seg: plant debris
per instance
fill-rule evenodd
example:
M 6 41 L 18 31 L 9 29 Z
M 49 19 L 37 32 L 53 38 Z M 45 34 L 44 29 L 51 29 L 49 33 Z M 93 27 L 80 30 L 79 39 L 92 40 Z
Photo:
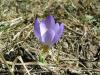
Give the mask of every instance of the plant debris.
M 98 0 L 3 0 L 1 1 L 0 2 L 0 53 L 0 75 L 100 75 L 100 1 Z M 40 19 L 42 19 L 49 15 L 53 15 L 55 17 L 56 21 L 60 23 L 64 23 L 64 33 L 59 42 L 54 45 L 50 50 L 49 48 L 49 53 L 47 53 L 46 59 L 46 63 L 41 63 L 37 60 L 39 60 L 39 53 L 41 50 L 41 45 L 39 41 L 35 38 L 33 31 L 34 24 L 34 20 L 38 17 Z

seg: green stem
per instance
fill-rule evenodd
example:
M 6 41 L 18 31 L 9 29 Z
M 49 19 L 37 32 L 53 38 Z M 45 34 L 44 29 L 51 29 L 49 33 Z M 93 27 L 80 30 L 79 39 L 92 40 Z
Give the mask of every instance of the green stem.
M 45 63 L 45 53 L 41 52 L 39 55 L 39 62 Z

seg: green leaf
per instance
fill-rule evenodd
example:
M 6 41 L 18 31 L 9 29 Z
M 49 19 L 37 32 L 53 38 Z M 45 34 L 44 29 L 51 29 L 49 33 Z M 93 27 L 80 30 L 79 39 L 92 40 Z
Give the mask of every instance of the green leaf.
M 2 31 L 6 31 L 9 27 L 9 25 L 0 24 L 0 33 Z
M 95 21 L 97 20 L 93 17 L 95 16 L 87 15 L 88 14 L 85 15 L 80 17 L 80 19 L 86 22 L 93 23 L 91 22 Z

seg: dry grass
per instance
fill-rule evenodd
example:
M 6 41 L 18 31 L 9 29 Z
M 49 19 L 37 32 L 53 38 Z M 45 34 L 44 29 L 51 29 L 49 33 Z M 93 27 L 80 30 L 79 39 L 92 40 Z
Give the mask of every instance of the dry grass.
M 1 71 L 6 68 L 4 66 L 3 68 L 3 63 L 9 66 L 6 67 L 13 66 L 9 68 L 11 68 L 15 71 L 15 70 L 19 70 L 18 74 L 25 75 L 96 75 L 94 74 L 99 75 L 100 73 L 100 20 L 99 1 L 95 0 L 82 0 L 84 1 L 78 0 L 3 0 L 1 1 L 0 2 L 0 29 L 0 47 L 1 53 L 4 57 L 4 59 L 0 57 L 1 65 L 0 69 Z M 34 21 L 37 16 L 40 19 L 46 18 L 45 17 L 50 14 L 53 15 L 58 22 L 63 22 L 65 26 L 64 33 L 62 37 L 57 44 L 54 45 L 49 51 L 46 58 L 47 63 L 43 64 L 39 63 L 37 59 L 39 58 L 40 46 L 41 45 L 37 39 L 35 37 L 33 31 Z M 6 74 L 2 73 L 0 74 L 4 75 Z M 16 73 L 16 75 L 17 75 L 17 71 Z

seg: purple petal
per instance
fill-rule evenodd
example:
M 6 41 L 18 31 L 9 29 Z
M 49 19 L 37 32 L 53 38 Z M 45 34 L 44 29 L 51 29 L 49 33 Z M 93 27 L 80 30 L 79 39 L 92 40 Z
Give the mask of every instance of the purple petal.
M 51 29 L 49 29 L 44 35 L 42 38 L 42 42 L 46 45 L 50 45 L 48 46 L 52 45 L 52 41 L 55 35 L 55 32 Z
M 51 16 L 47 16 L 47 18 L 45 20 L 46 27 L 49 29 L 50 28 L 53 26 L 55 26 L 55 22 L 54 17 L 50 15 Z
M 59 29 L 59 23 L 56 23 L 55 26 L 52 27 L 52 28 L 55 32 L 56 33 Z
M 44 19 L 40 24 L 40 31 L 42 37 L 46 32 L 48 30 L 45 24 L 45 23 Z
M 39 25 L 40 23 L 38 19 L 36 19 L 34 25 L 34 33 L 37 38 L 40 39 L 41 35 L 40 37 L 40 26 Z
M 61 24 L 58 31 L 56 33 L 54 38 L 52 42 L 53 42 L 53 44 L 57 42 L 60 38 L 64 30 L 64 24 Z

